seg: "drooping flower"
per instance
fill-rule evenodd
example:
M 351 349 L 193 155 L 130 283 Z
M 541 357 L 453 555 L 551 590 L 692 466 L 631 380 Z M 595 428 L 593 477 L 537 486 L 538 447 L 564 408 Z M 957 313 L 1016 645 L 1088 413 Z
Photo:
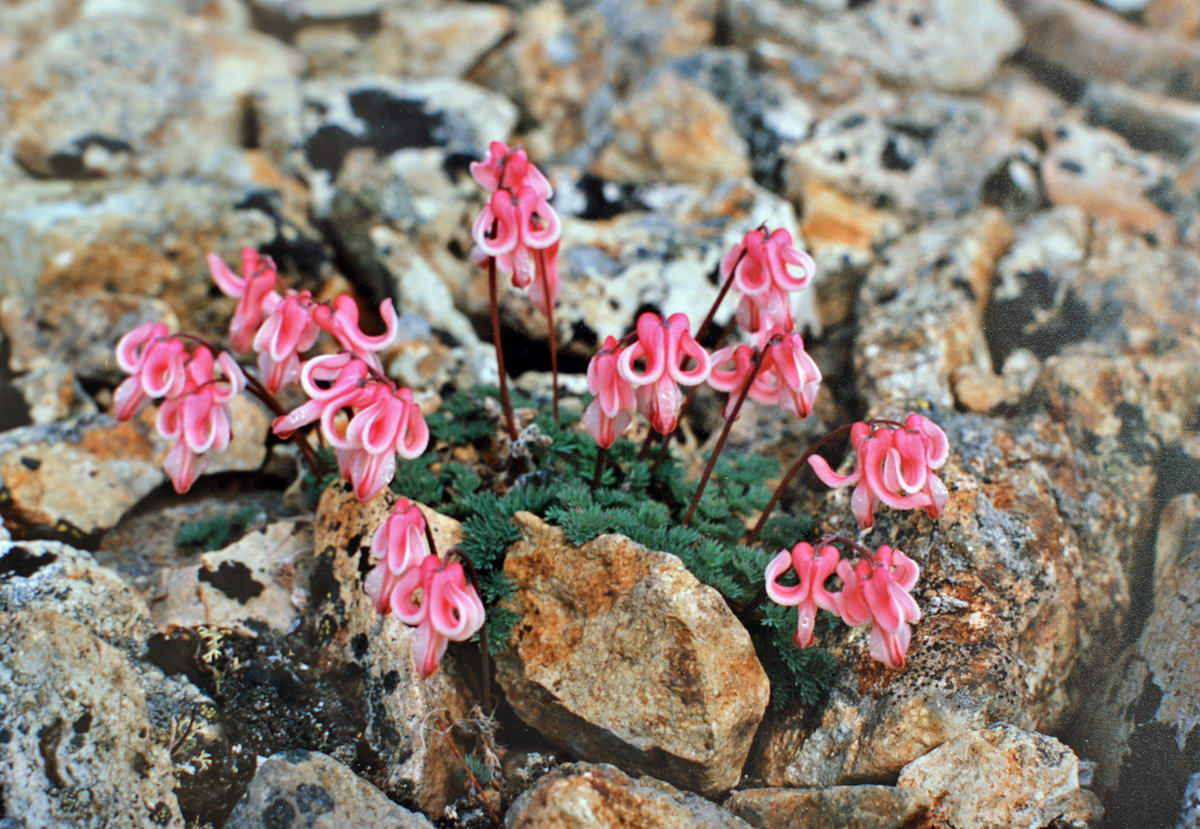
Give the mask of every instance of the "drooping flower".
M 919 569 L 914 561 L 898 549 L 883 545 L 876 550 L 873 561 L 862 558 L 852 567 L 846 560 L 838 564 L 837 573 L 843 583 L 842 590 L 833 595 L 836 611 L 848 625 L 859 626 L 870 622 L 872 626 L 870 652 L 873 658 L 893 669 L 903 668 L 911 638 L 911 625 L 920 619 L 920 610 L 910 593 L 919 577 Z
M 182 393 L 187 381 L 186 369 L 187 347 L 183 341 L 169 335 L 165 324 L 147 322 L 135 328 L 120 338 L 116 350 L 116 358 L 120 367 L 131 375 L 123 381 L 114 392 L 113 407 L 114 417 L 122 421 L 131 418 L 141 406 L 152 398 L 175 396 Z
M 390 610 L 391 592 L 402 576 L 425 559 L 431 553 L 425 536 L 426 522 L 421 510 L 406 498 L 401 497 L 394 506 L 391 514 L 375 531 L 372 541 L 372 558 L 378 561 L 363 583 L 378 612 L 386 613 Z
M 473 162 L 469 165 L 470 173 L 480 186 L 492 192 L 502 188 L 515 189 L 525 186 L 529 186 L 542 196 L 549 199 L 552 195 L 552 189 L 550 183 L 538 168 L 530 162 L 524 149 L 512 148 L 500 141 L 492 141 L 489 145 L 489 155 L 483 161 Z
M 207 453 L 221 451 L 227 447 L 232 437 L 231 419 L 227 406 L 245 387 L 245 376 L 232 356 L 223 351 L 215 361 L 208 347 L 198 346 L 186 366 L 187 381 L 182 392 L 165 400 L 159 409 L 156 421 L 157 430 L 165 437 L 175 441 L 164 461 L 164 467 L 177 493 L 187 492 L 207 466 Z M 220 367 L 220 377 L 214 374 L 214 367 Z
M 512 285 L 524 290 L 535 282 L 536 272 L 535 250 L 547 250 L 557 242 L 561 234 L 561 222 L 545 196 L 529 184 L 515 189 L 504 188 L 496 190 L 473 224 L 472 237 L 479 251 L 486 256 L 494 258 L 500 271 L 512 274 Z
M 391 299 L 384 299 L 380 305 L 380 313 L 385 325 L 385 330 L 382 334 L 371 336 L 362 331 L 359 325 L 360 312 L 354 299 L 347 295 L 340 295 L 332 301 L 332 306 L 318 305 L 313 310 L 313 319 L 318 326 L 334 336 L 343 349 L 365 362 L 375 372 L 382 373 L 382 367 L 376 352 L 386 349 L 394 342 L 398 331 L 398 321 Z
M 485 613 L 482 602 L 472 586 L 468 585 L 462 565 L 456 561 L 444 562 L 432 553 L 398 579 L 390 594 L 390 608 L 403 623 L 417 627 L 413 642 L 413 655 L 419 677 L 427 678 L 434 673 L 450 641 L 466 641 L 483 626 Z
M 262 323 L 253 340 L 253 346 L 258 355 L 257 364 L 266 387 L 273 395 L 299 378 L 301 362 L 299 354 L 313 347 L 321 331 L 314 318 L 314 311 L 318 307 L 309 291 L 289 291 Z
M 281 298 L 275 289 L 278 278 L 278 272 L 273 261 L 251 248 L 244 248 L 241 253 L 242 261 L 242 277 L 235 276 L 216 253 L 208 254 L 207 259 L 213 279 L 221 291 L 228 296 L 238 298 L 238 304 L 230 324 L 230 344 L 237 353 L 249 351 L 259 326 L 266 315 L 272 312 Z
M 582 416 L 583 426 L 602 448 L 608 449 L 630 424 L 636 405 L 634 386 L 618 372 L 618 363 L 623 350 L 618 340 L 610 335 L 606 339 L 601 349 L 594 355 L 587 368 L 587 385 L 594 397 Z
M 909 414 L 902 425 L 874 421 L 856 423 L 851 429 L 851 444 L 856 456 L 856 466 L 849 475 L 838 475 L 821 456 L 813 454 L 807 461 L 822 482 L 833 488 L 855 485 L 851 500 L 853 512 L 860 526 L 867 530 L 873 526 L 875 506 L 879 501 L 901 510 L 921 508 L 932 518 L 938 518 L 948 499 L 948 490 L 934 471 L 944 464 L 948 456 L 948 442 L 943 431 L 924 415 Z
M 736 322 L 743 331 L 753 334 L 776 327 L 787 331 L 795 327 L 791 314 L 790 299 L 786 293 L 775 290 L 769 290 L 758 296 L 744 295 L 739 302 L 735 315 Z
M 654 312 L 644 312 L 637 321 L 637 340 L 622 352 L 618 360 L 618 370 L 621 376 L 635 386 L 638 408 L 650 421 L 654 429 L 665 436 L 675 429 L 682 400 L 679 385 L 696 385 L 708 379 L 711 368 L 711 358 L 690 333 L 690 322 L 685 314 L 677 313 L 664 320 Z M 642 359 L 645 367 L 639 371 L 634 364 Z M 689 368 L 684 367 L 689 357 L 695 364 Z
M 725 417 L 730 416 L 741 390 L 752 374 L 754 378 L 747 393 L 750 398 L 765 405 L 777 405 L 805 418 L 811 411 L 822 377 L 820 370 L 805 350 L 801 336 L 794 333 L 785 334 L 779 329 L 762 329 L 755 337 L 757 348 L 764 351 L 757 374 L 754 370 L 754 349 L 745 344 L 720 349 L 712 354 L 713 367 L 708 382 L 714 389 L 731 393 L 723 412 Z M 733 367 L 726 367 L 732 361 Z
M 727 252 L 720 263 L 720 275 L 722 282 L 732 278 L 732 284 L 742 295 L 735 315 L 741 329 L 751 334 L 777 327 L 789 332 L 793 327 L 790 293 L 805 288 L 815 272 L 815 265 L 807 253 L 795 247 L 791 233 L 781 227 L 769 233 L 764 225 L 746 233 L 742 240 Z
M 828 544 L 816 552 L 809 543 L 800 542 L 791 551 L 783 550 L 766 567 L 766 593 L 771 600 L 781 605 L 798 606 L 797 631 L 793 639 L 800 647 L 807 648 L 813 643 L 817 608 L 821 608 L 831 612 L 837 612 L 834 596 L 825 588 L 824 581 L 838 568 L 839 556 L 837 548 Z M 779 584 L 778 579 L 790 569 L 794 569 L 799 578 L 799 584 L 790 587 Z

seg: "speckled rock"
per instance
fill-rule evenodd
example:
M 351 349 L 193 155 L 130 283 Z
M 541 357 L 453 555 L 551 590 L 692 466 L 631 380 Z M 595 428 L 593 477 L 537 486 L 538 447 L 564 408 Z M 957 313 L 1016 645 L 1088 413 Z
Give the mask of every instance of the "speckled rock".
M 662 72 L 616 107 L 612 115 L 612 137 L 591 168 L 594 173 L 609 179 L 638 181 L 667 180 L 710 187 L 726 179 L 747 177 L 750 172 L 748 149 L 744 140 L 735 129 L 728 108 L 701 86 L 674 73 Z
M 293 826 L 298 816 L 309 829 L 338 829 L 349 826 L 385 826 L 400 829 L 432 829 L 432 824 L 421 814 L 412 812 L 392 802 L 381 792 L 357 776 L 347 766 L 320 752 L 294 750 L 274 755 L 262 761 L 246 792 L 225 824 L 226 829 L 270 829 L 281 826 Z
M 1107 130 L 1076 124 L 1062 124 L 1048 138 L 1048 149 L 1042 160 L 1041 171 L 1048 199 L 1055 205 L 1075 205 L 1090 215 L 1112 220 L 1128 231 L 1153 234 L 1166 243 L 1177 240 L 1200 241 L 1200 231 L 1197 199 L 1178 187 L 1179 172 L 1169 161 L 1133 149 L 1119 136 Z
M 364 505 L 356 499 L 348 486 L 340 482 L 325 490 L 318 507 L 315 529 L 315 558 L 312 591 L 323 631 L 346 660 L 355 662 L 362 667 L 367 715 L 366 739 L 381 754 L 383 790 L 393 797 L 409 798 L 430 814 L 437 814 L 464 792 L 460 763 L 441 735 L 446 723 L 464 719 L 471 705 L 453 650 L 444 657 L 436 674 L 425 680 L 418 678 L 411 654 L 413 630 L 391 615 L 380 617 L 361 585 L 368 568 L 371 537 L 390 512 L 396 497 L 388 490 Z M 440 551 L 455 545 L 461 536 L 458 522 L 423 508 Z
M 31 425 L 45 425 L 58 421 L 97 412 L 95 403 L 82 388 L 75 373 L 68 364 L 39 355 L 29 371 L 13 379 L 12 384 L 21 393 L 28 408 Z
M 268 628 L 286 634 L 299 619 L 308 597 L 308 570 L 312 567 L 312 529 L 304 522 L 279 522 L 257 530 L 219 551 L 201 554 L 198 565 L 159 571 L 159 586 L 151 609 L 155 625 L 164 630 L 172 626 L 193 628 L 200 625 L 210 625 L 253 636 L 257 629 Z
M 876 207 L 893 209 L 922 218 L 956 215 L 978 204 L 985 181 L 1012 153 L 1013 139 L 1002 129 L 999 112 L 978 100 L 919 91 L 906 95 L 885 91 L 863 95 L 833 110 L 817 123 L 810 137 L 784 150 L 784 179 L 789 197 L 798 198 L 807 180 L 816 179 Z
M 507 649 L 497 656 L 497 677 L 518 717 L 580 758 L 615 763 L 696 791 L 718 792 L 735 786 L 768 697 L 768 684 L 748 636 L 716 592 L 696 581 L 674 556 L 650 551 L 620 536 L 603 536 L 577 548 L 565 541 L 562 531 L 525 512 L 515 517 L 523 537 L 509 549 L 503 571 L 517 586 L 512 608 L 521 616 Z
M 1096 788 L 1103 793 L 1111 825 L 1194 825 L 1197 812 L 1195 792 L 1200 788 L 1200 715 L 1197 711 L 1194 691 L 1200 679 L 1200 664 L 1192 644 L 1200 634 L 1196 607 L 1200 600 L 1200 581 L 1195 570 L 1200 551 L 1200 497 L 1193 493 L 1176 497 L 1164 508 L 1158 533 L 1146 603 L 1150 606 L 1137 639 L 1111 665 L 1087 698 L 1075 733 L 1084 755 L 1097 762 Z
M 991 291 L 991 275 L 996 262 L 1012 239 L 1012 228 L 998 210 L 983 210 L 961 218 L 933 223 L 885 249 L 878 266 L 869 273 L 860 293 L 858 312 L 860 330 L 855 349 L 855 369 L 865 396 L 883 411 L 919 398 L 947 408 L 968 394 L 970 381 L 1004 382 L 994 376 L 980 318 Z
M 43 335 L 51 341 L 60 340 L 89 355 L 97 338 L 105 349 L 124 332 L 105 328 L 103 338 L 95 321 L 74 322 L 76 312 L 63 306 L 103 297 L 93 309 L 110 325 L 137 315 L 135 300 L 117 294 L 165 299 L 187 330 L 223 340 L 236 300 L 215 296 L 204 256 L 213 251 L 233 262 L 241 247 L 266 245 L 277 233 L 271 218 L 256 208 L 241 204 L 247 195 L 242 189 L 195 179 L 172 179 L 159 183 L 93 183 L 35 182 L 12 188 L 0 196 L 0 255 L 8 264 L 0 278 L 0 293 L 21 304 L 10 312 L 45 321 L 60 332 Z
M 564 765 L 544 776 L 511 806 L 504 820 L 507 829 L 583 829 L 615 829 L 634 826 L 651 826 L 671 829 L 749 829 L 747 824 L 724 809 L 696 795 L 681 791 L 650 777 L 631 778 L 613 766 L 605 764 L 575 763 Z
M 749 789 L 734 791 L 725 803 L 725 807 L 757 829 L 786 829 L 800 825 L 812 829 L 913 829 L 928 825 L 930 800 L 924 793 L 911 789 L 879 785 L 833 786 L 825 789 L 785 789 L 781 788 Z
M 1116 132 L 1134 145 L 1150 149 L 1175 161 L 1185 161 L 1194 156 L 1196 149 L 1195 134 L 1200 125 L 1200 103 L 1153 94 L 1124 84 L 1094 81 L 1089 83 L 1079 103 L 1087 112 L 1089 124 L 1106 127 Z M 1196 19 L 1200 22 L 1200 4 L 1192 7 L 1195 11 Z
M 381 15 L 380 30 L 370 38 L 366 48 L 366 59 L 375 73 L 411 77 L 463 77 L 488 52 L 513 32 L 514 11 L 503 6 L 469 3 L 447 3 L 430 8 L 386 8 Z
M 1022 44 L 1021 26 L 1000 0 L 891 0 L 877 3 L 815 2 L 798 5 L 777 0 L 735 0 L 730 7 L 730 24 L 736 39 L 744 43 L 756 38 L 773 39 L 831 56 L 851 56 L 867 62 L 874 70 L 893 82 L 948 91 L 969 91 L 983 86 L 1001 61 Z
M 941 473 L 951 497 L 938 523 L 922 515 L 879 509 L 869 544 L 889 543 L 905 551 L 922 567 L 914 595 L 925 614 L 914 630 L 909 662 L 902 671 L 891 671 L 869 659 L 865 628 L 826 643 L 847 661 L 818 716 L 805 711 L 767 721 L 760 730 L 751 769 L 768 785 L 818 787 L 892 778 L 908 763 L 953 737 L 1001 720 L 1028 729 L 1048 730 L 1060 726 L 1073 708 L 1069 673 L 1079 662 L 1100 659 L 1101 646 L 1116 639 L 1129 596 L 1117 550 L 1084 543 L 1055 503 L 1058 491 L 1087 489 L 1084 470 L 1071 464 L 1072 451 L 1060 428 L 1040 417 L 1027 426 L 1007 425 L 983 417 L 931 413 L 946 432 L 953 450 Z M 828 495 L 817 513 L 828 517 L 822 530 L 855 535 L 847 487 Z
M 1011 827 L 1042 828 L 1061 815 L 1063 805 L 1079 787 L 1078 759 L 1069 748 L 1054 738 L 1002 724 L 995 724 L 983 730 L 958 736 L 905 766 L 898 779 L 898 786 L 913 789 L 928 796 L 932 803 L 931 824 L 939 829 L 968 826 L 984 829 L 1007 829 Z
M 1134 85 L 1153 92 L 1193 98 L 1200 94 L 1200 43 L 1172 32 L 1143 27 L 1084 0 L 1012 0 L 1009 5 L 1021 20 L 1026 32 L 1026 46 L 1032 54 L 1079 77 L 1098 77 Z
M 185 826 L 173 790 L 175 781 L 168 751 L 151 738 L 145 697 L 126 654 L 98 638 L 79 622 L 46 609 L 0 614 L 0 711 L 6 738 L 0 745 L 0 785 L 7 813 L 27 826 Z
M 288 76 L 299 67 L 288 46 L 264 35 L 205 26 L 186 28 L 162 17 L 91 16 L 57 31 L 10 69 L 8 88 L 13 90 L 11 119 L 17 125 L 16 150 L 19 161 L 35 175 L 69 178 L 189 172 L 220 169 L 223 156 L 236 155 L 241 119 L 241 97 L 257 83 Z
M 96 413 L 44 426 L 28 426 L 0 434 L 0 508 L 12 522 L 69 536 L 77 534 L 86 535 L 114 526 L 126 511 L 167 478 L 160 465 L 169 447 L 154 427 L 153 407 L 127 422 L 118 422 L 106 414 Z M 256 402 L 237 397 L 232 405 L 235 437 L 227 449 L 210 457 L 207 472 L 256 468 L 264 459 L 268 416 Z

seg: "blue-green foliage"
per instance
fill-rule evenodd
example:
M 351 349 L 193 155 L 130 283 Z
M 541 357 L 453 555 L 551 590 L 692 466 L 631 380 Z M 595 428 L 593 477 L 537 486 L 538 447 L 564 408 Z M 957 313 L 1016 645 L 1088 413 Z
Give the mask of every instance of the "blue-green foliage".
M 258 515 L 258 508 L 251 505 L 245 505 L 232 515 L 220 515 L 181 524 L 177 531 L 175 542 L 178 547 L 194 549 L 197 553 L 221 549 L 242 535 Z
M 525 510 L 561 526 L 568 541 L 579 546 L 604 533 L 621 533 L 649 548 L 677 555 L 700 581 L 717 589 L 748 623 L 761 660 L 772 681 L 772 701 L 777 708 L 793 702 L 816 703 L 832 680 L 837 665 L 826 651 L 814 648 L 802 651 L 793 644 L 785 620 L 795 625 L 795 608 L 780 608 L 765 600 L 762 590 L 764 567 L 779 546 L 793 546 L 812 527 L 809 520 L 783 516 L 769 523 L 765 548 L 740 545 L 749 521 L 764 507 L 771 494 L 766 482 L 780 473 L 775 460 L 747 453 L 720 459 L 690 527 L 680 524 L 696 482 L 687 479 L 672 452 L 655 468 L 651 457 L 638 461 L 636 445 L 621 439 L 611 448 L 599 488 L 591 487 L 598 450 L 594 441 L 574 424 L 579 416 L 566 413 L 557 425 L 547 411 L 540 411 L 534 421 L 544 440 L 527 442 L 529 457 L 515 483 L 501 494 L 472 467 L 448 459 L 454 448 L 473 445 L 485 452 L 499 425 L 498 390 L 484 387 L 448 397 L 437 412 L 428 417 L 432 449 L 416 460 L 400 463 L 391 486 L 394 492 L 435 507 L 463 523 L 462 547 L 475 566 L 488 616 L 486 631 L 491 652 L 503 649 L 518 618 L 502 604 L 515 590 L 503 573 L 504 552 L 519 536 L 511 516 Z M 514 394 L 514 407 L 532 407 L 529 400 Z

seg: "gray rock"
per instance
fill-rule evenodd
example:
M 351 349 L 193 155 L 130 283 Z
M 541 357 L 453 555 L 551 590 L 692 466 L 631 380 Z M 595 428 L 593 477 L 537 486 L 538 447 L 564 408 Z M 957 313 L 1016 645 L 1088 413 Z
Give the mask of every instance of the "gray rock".
M 778 40 L 832 57 L 850 56 L 865 62 L 879 74 L 896 83 L 948 91 L 967 91 L 982 88 L 1002 60 L 1022 45 L 1021 26 L 1000 0 L 891 0 L 877 3 L 829 2 L 788 3 L 781 0 L 736 0 L 730 7 L 730 24 L 735 38 L 743 44 L 757 38 Z
M 725 807 L 757 829 L 784 829 L 801 825 L 809 829 L 899 829 L 926 825 L 931 801 L 924 793 L 910 789 L 879 785 L 833 786 L 825 789 L 793 789 L 773 788 L 740 790 L 733 792 L 725 803 Z
M 1196 812 L 1196 777 L 1200 762 L 1200 713 L 1197 709 L 1194 690 L 1200 680 L 1200 665 L 1193 644 L 1200 632 L 1196 608 L 1200 600 L 1200 580 L 1195 569 L 1200 549 L 1200 497 L 1193 493 L 1176 497 L 1164 508 L 1158 532 L 1150 584 L 1152 595 L 1144 598 L 1150 608 L 1136 640 L 1110 664 L 1101 681 L 1087 694 L 1075 735 L 1083 753 L 1096 761 L 1096 788 L 1102 793 L 1112 825 L 1193 825 Z
M 309 829 L 338 829 L 349 826 L 385 826 L 400 829 L 432 829 L 432 824 L 421 814 L 412 812 L 390 801 L 377 789 L 354 774 L 348 767 L 319 752 L 293 750 L 271 756 L 262 761 L 248 788 L 225 824 L 225 829 L 270 829 L 281 826 L 293 826 L 298 817 Z
M 907 215 L 923 218 L 956 215 L 978 204 L 985 179 L 1006 162 L 1013 149 L 1013 140 L 1003 129 L 998 112 L 979 100 L 920 91 L 906 95 L 890 92 L 865 94 L 827 113 L 816 125 L 810 137 L 784 150 L 784 178 L 789 196 L 797 197 L 807 179 L 816 179 L 875 206 L 895 209 Z
M 696 795 L 681 791 L 650 777 L 631 778 L 613 766 L 605 764 L 576 763 L 564 765 L 540 778 L 534 787 L 520 796 L 510 808 L 505 818 L 507 829 L 615 829 L 634 826 L 651 826 L 671 829 L 749 829 L 747 824 L 724 809 Z
M 15 826 L 139 827 L 149 825 L 184 827 L 173 790 L 175 781 L 168 751 L 151 736 L 145 698 L 134 669 L 123 652 L 100 640 L 81 623 L 47 609 L 0 613 L 0 718 L 4 723 L 4 740 L 0 742 L 0 784 L 6 809 Z
M 518 513 L 515 520 L 523 536 L 507 553 L 503 572 L 518 586 L 511 605 L 521 618 L 506 649 L 497 656 L 497 678 L 515 712 L 532 727 L 580 758 L 615 763 L 696 791 L 716 793 L 736 785 L 770 690 L 747 633 L 714 590 L 698 583 L 673 555 L 649 551 L 621 536 L 602 536 L 578 548 L 566 542 L 562 532 L 528 513 Z
M 981 731 L 960 735 L 905 766 L 898 779 L 898 786 L 924 793 L 931 801 L 931 825 L 940 829 L 968 826 L 984 829 L 1039 829 L 1061 815 L 1061 803 L 1079 788 L 1078 759 L 1069 748 L 1054 738 L 1002 724 L 995 724 Z
M 20 391 L 28 408 L 30 419 L 33 425 L 46 425 L 53 422 L 96 412 L 96 405 L 79 383 L 75 373 L 66 362 L 53 361 L 44 356 L 32 366 L 30 371 L 13 379 L 12 385 Z
M 366 47 L 366 58 L 373 73 L 414 77 L 463 77 L 478 63 L 483 56 L 512 33 L 515 14 L 512 10 L 503 6 L 471 3 L 447 3 L 433 8 L 388 8 L 383 11 L 379 31 L 371 37 Z

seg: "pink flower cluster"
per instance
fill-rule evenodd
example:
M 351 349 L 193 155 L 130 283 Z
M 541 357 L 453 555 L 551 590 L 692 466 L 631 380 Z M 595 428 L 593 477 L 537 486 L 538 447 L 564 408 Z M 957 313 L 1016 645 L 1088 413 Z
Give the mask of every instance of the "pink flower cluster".
M 128 420 L 150 399 L 165 398 L 157 414 L 156 427 L 160 434 L 174 442 L 164 461 L 164 467 L 177 493 L 187 492 L 207 465 L 207 452 L 225 450 L 232 437 L 231 420 L 227 406 L 245 387 L 246 379 L 235 360 L 223 350 L 216 358 L 206 345 L 190 347 L 184 339 L 170 335 L 163 323 L 146 323 L 125 334 L 118 342 L 116 353 L 118 363 L 129 375 L 114 392 L 114 416 L 119 420 Z
M 230 327 L 230 342 L 235 351 L 244 352 L 252 348 L 258 355 L 258 367 L 265 386 L 273 394 L 299 379 L 301 362 L 300 354 L 312 348 L 322 330 L 333 336 L 342 348 L 366 363 L 377 372 L 383 373 L 376 352 L 387 348 L 395 339 L 397 319 L 390 299 L 384 300 L 379 309 L 386 330 L 378 336 L 367 335 L 359 327 L 359 309 L 353 297 L 340 295 L 329 305 L 317 302 L 308 291 L 287 290 L 282 296 L 276 289 L 279 275 L 272 260 L 248 248 L 242 251 L 242 277 L 235 275 L 216 254 L 209 254 L 208 263 L 214 280 L 224 294 L 239 299 Z
M 880 546 L 871 557 L 865 555 L 853 564 L 847 560 L 840 560 L 837 548 L 830 544 L 815 551 L 810 544 L 801 542 L 790 551 L 782 550 L 766 568 L 766 593 L 777 604 L 798 607 L 798 624 L 794 640 L 802 648 L 813 644 L 816 610 L 820 608 L 836 614 L 851 626 L 872 625 L 870 651 L 871 657 L 893 669 L 904 667 L 911 636 L 911 624 L 919 620 L 921 612 L 910 594 L 919 576 L 919 569 L 915 562 L 901 551 L 886 545 Z M 840 591 L 829 591 L 824 583 L 835 571 L 842 583 Z M 791 569 L 800 581 L 794 586 L 781 585 L 778 580 Z
M 947 461 L 949 445 L 944 432 L 925 416 L 913 413 L 907 416 L 903 424 L 884 421 L 858 422 L 851 429 L 851 442 L 856 458 L 856 467 L 850 474 L 842 476 L 834 472 L 824 458 L 815 454 L 807 460 L 817 476 L 830 487 L 855 486 L 851 500 L 853 512 L 860 526 L 865 529 L 873 527 L 875 507 L 881 502 L 900 510 L 923 508 L 931 518 L 939 518 L 948 498 L 946 487 L 935 472 Z
M 372 537 L 372 555 L 378 561 L 365 580 L 364 587 L 380 614 L 393 612 L 405 624 L 416 627 L 413 643 L 413 655 L 419 676 L 426 678 L 434 673 L 450 641 L 466 641 L 482 627 L 485 613 L 481 600 L 472 586 L 468 584 L 462 564 L 456 561 L 443 561 L 428 548 L 425 517 L 416 505 L 404 498 L 400 498 L 389 516 Z
M 367 361 L 349 351 L 314 357 L 305 363 L 300 375 L 301 386 L 310 399 L 291 412 L 276 419 L 273 425 L 274 432 L 284 439 L 303 426 L 319 421 L 321 433 L 333 448 L 343 477 L 352 483 L 356 497 L 365 502 L 382 490 L 394 476 L 396 454 L 408 460 L 419 456 L 428 448 L 429 432 L 423 414 L 410 389 L 398 386 L 373 368 Z
M 815 271 L 815 266 L 810 256 L 794 246 L 791 234 L 782 227 L 769 233 L 764 226 L 747 233 L 740 242 L 729 250 L 721 262 L 720 273 L 722 282 L 732 277 L 734 285 L 742 295 L 736 313 L 738 323 L 744 331 L 754 333 L 774 328 L 790 332 L 794 327 L 791 312 L 790 293 L 805 288 Z
M 811 412 L 822 378 L 819 368 L 804 348 L 802 337 L 795 333 L 785 333 L 777 327 L 761 329 L 755 336 L 757 349 L 745 344 L 723 348 L 712 354 L 713 369 L 708 382 L 713 388 L 730 393 L 723 415 L 730 418 L 738 395 L 754 371 L 753 362 L 755 350 L 763 352 L 761 364 L 750 385 L 748 396 L 753 400 L 766 405 L 776 405 L 803 418 Z M 731 361 L 733 367 L 726 368 Z
M 482 263 L 492 257 L 502 273 L 510 273 L 513 287 L 528 290 L 533 304 L 547 316 L 556 302 L 558 285 L 558 249 L 562 223 L 549 202 L 553 192 L 545 175 L 531 162 L 523 149 L 514 149 L 499 141 L 492 141 L 487 159 L 470 164 L 471 174 L 480 186 L 491 192 L 489 201 L 474 222 L 472 229 L 476 260 Z M 542 278 L 538 278 L 538 259 Z

